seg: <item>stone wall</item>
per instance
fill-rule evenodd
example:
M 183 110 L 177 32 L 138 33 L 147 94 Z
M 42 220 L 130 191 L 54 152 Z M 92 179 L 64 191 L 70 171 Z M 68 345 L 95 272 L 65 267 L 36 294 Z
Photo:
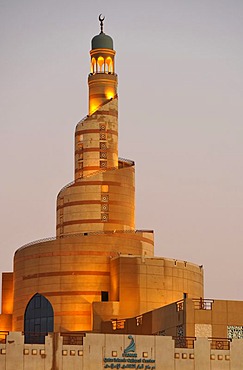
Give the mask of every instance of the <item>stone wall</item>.
M 243 340 L 239 339 L 234 339 L 230 342 L 225 341 L 224 349 L 214 349 L 214 343 L 212 339 L 202 338 L 198 338 L 192 341 L 184 341 L 185 348 L 177 348 L 180 343 L 174 341 L 171 337 L 155 336 L 127 336 L 129 335 L 69 333 L 63 336 L 59 333 L 52 334 L 45 338 L 45 344 L 24 344 L 24 338 L 21 332 L 11 332 L 6 338 L 0 335 L 0 370 L 68 370 L 127 369 L 162 370 L 239 370 L 243 368 Z

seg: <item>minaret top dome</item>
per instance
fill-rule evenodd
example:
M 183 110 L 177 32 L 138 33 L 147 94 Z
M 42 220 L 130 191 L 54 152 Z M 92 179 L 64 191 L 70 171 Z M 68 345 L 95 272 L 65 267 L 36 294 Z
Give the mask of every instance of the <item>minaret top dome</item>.
M 101 49 L 99 48 L 106 49 L 112 49 L 113 51 L 113 41 L 111 37 L 102 32 L 98 35 L 94 36 L 91 42 L 91 46 L 92 50 L 95 49 Z
M 94 36 L 91 42 L 91 49 L 109 49 L 113 50 L 113 41 L 111 37 L 103 32 L 103 22 L 105 18 L 104 16 L 103 18 L 101 13 L 99 16 L 101 31 L 99 35 Z

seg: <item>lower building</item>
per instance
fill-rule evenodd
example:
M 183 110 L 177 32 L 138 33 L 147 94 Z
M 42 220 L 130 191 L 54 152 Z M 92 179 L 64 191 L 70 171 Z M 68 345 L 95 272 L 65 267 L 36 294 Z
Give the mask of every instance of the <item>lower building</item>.
M 57 370 L 82 370 L 123 369 L 166 370 L 239 370 L 243 368 L 243 340 L 235 339 L 221 341 L 222 346 L 218 346 L 219 342 L 211 338 L 193 338 L 182 344 L 168 336 L 151 336 L 114 334 L 74 333 L 54 333 L 47 336 L 44 344 L 25 344 L 23 334 L 19 332 L 13 332 L 1 337 L 0 346 L 0 370 L 13 370 L 17 369 L 32 370 L 44 370 L 48 369 Z
M 150 335 L 171 336 L 179 340 L 182 338 L 191 338 L 206 337 L 215 339 L 228 341 L 234 339 L 243 339 L 243 301 L 217 300 L 198 298 L 193 299 L 185 297 L 184 299 L 132 318 L 116 320 L 115 319 L 102 323 L 102 332 L 106 333 Z

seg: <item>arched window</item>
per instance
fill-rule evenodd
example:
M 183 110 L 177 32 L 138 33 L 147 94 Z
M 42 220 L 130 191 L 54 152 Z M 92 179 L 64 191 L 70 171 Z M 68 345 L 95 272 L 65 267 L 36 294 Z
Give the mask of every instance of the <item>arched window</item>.
M 111 57 L 107 57 L 106 60 L 106 72 L 109 73 L 113 73 L 113 63 Z
M 91 73 L 96 73 L 97 72 L 96 69 L 96 59 L 93 57 L 91 61 Z
M 54 315 L 52 306 L 50 302 L 43 296 L 37 293 L 32 297 L 27 306 L 25 311 L 24 320 L 25 343 L 34 343 L 45 344 L 45 337 L 48 332 L 53 332 L 54 328 Z
M 101 56 L 99 56 L 97 61 L 98 63 L 98 73 L 103 73 L 104 71 L 104 58 Z

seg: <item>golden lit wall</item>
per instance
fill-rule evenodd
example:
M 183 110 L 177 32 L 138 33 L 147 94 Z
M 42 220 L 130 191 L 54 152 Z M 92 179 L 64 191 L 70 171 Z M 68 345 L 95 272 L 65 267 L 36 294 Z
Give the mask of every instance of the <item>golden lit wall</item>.
M 7 272 L 3 273 L 2 274 L 2 301 L 0 319 L 0 331 L 4 331 L 6 330 L 8 331 L 12 329 L 12 323 L 13 301 L 13 273 L 11 272 L 5 273 Z
M 120 302 L 119 311 L 119 318 L 126 318 L 135 316 L 182 299 L 185 292 L 188 297 L 195 298 L 203 297 L 203 269 L 194 264 L 182 261 L 176 261 L 171 259 L 152 257 L 145 253 L 141 256 L 131 255 L 121 255 L 112 259 L 111 264 L 111 299 Z M 104 303 L 95 304 L 95 310 L 97 315 L 102 314 Z
M 153 232 L 130 232 L 112 232 L 65 237 L 50 241 L 34 244 L 20 249 L 16 252 L 14 264 L 15 278 L 13 324 L 14 330 L 23 330 L 23 316 L 27 305 L 32 296 L 37 293 L 43 294 L 53 305 L 55 320 L 55 331 L 91 330 L 93 326 L 93 312 L 95 321 L 107 320 L 115 317 L 124 318 L 135 316 L 183 298 L 183 293 L 187 293 L 189 297 L 203 297 L 203 272 L 201 268 L 194 264 L 162 258 L 153 257 Z M 101 302 L 101 291 L 109 292 L 109 302 Z M 99 330 L 99 326 L 95 325 L 95 329 Z
M 13 308 L 13 273 L 3 273 L 2 276 L 2 311 L 0 311 L 4 314 L 12 314 Z
M 88 78 L 89 92 L 89 115 L 77 124 L 75 134 L 75 158 L 74 181 L 63 188 L 57 196 L 56 231 L 57 238 L 29 244 L 17 250 L 14 259 L 14 273 L 4 277 L 2 313 L 0 320 L 0 329 L 8 327 L 8 330 L 24 331 L 24 314 L 29 301 L 36 293 L 42 294 L 50 301 L 54 310 L 54 331 L 72 331 L 99 330 L 101 321 L 116 318 L 134 316 L 183 298 L 183 293 L 197 297 L 203 296 L 203 273 L 200 267 L 189 263 L 154 257 L 153 231 L 135 231 L 135 166 L 133 161 L 118 158 L 118 117 L 117 76 L 115 72 L 115 50 L 111 49 L 97 48 L 113 44 L 112 40 L 102 32 L 92 40 L 91 61 L 91 71 Z M 13 314 L 13 325 L 10 329 L 11 314 Z
M 118 169 L 99 173 L 79 181 L 67 188 L 59 194 L 57 204 L 57 236 L 90 231 L 113 230 L 133 230 L 135 227 L 134 212 L 135 214 L 134 199 L 135 195 L 134 190 L 134 166 Z
M 61 190 L 57 198 L 57 236 L 90 231 L 111 230 L 134 230 L 135 226 L 135 205 L 134 162 L 126 160 L 118 160 L 117 117 L 117 97 L 107 103 L 91 116 L 82 121 L 77 125 L 75 139 L 75 171 L 76 181 L 70 185 Z
M 23 319 L 26 306 L 35 293 L 43 294 L 53 305 L 55 320 L 54 318 L 55 331 L 92 330 L 92 302 L 101 302 L 101 291 L 107 291 L 111 298 L 111 289 L 112 285 L 110 269 L 110 260 L 121 253 L 139 255 L 153 255 L 153 233 L 132 232 L 108 232 L 104 234 L 92 234 L 61 238 L 31 245 L 21 248 L 15 253 L 14 264 L 15 278 L 14 293 L 13 330 L 23 330 Z
M 85 176 L 89 175 L 95 172 L 114 168 L 118 168 L 118 99 L 116 97 L 102 106 L 95 112 L 78 123 L 76 127 L 75 136 L 75 180 L 80 180 Z

